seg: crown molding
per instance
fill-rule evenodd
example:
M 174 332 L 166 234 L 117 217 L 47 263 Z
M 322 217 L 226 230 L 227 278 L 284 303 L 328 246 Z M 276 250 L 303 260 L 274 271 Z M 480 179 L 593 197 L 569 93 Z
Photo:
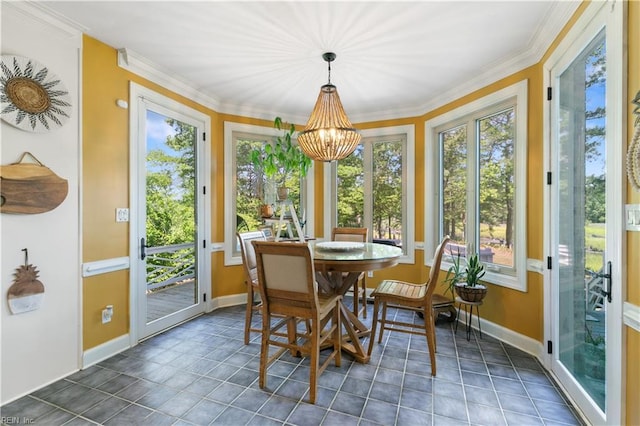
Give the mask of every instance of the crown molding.
M 65 38 L 81 38 L 82 33 L 86 32 L 87 28 L 74 21 L 64 17 L 41 4 L 30 1 L 2 1 L 2 16 L 6 13 L 12 13 L 16 16 L 22 19 L 32 21 L 44 26 L 49 30 Z
M 516 56 L 509 59 L 497 61 L 487 67 L 487 70 L 465 84 L 457 86 L 417 108 L 414 115 L 421 115 L 461 98 L 461 92 L 465 95 L 473 92 L 535 64 L 539 62 L 576 10 L 580 3 L 579 1 L 561 1 L 554 4 L 543 24 L 539 27 L 529 44 Z
M 183 79 L 176 77 L 169 71 L 162 68 L 153 62 L 132 50 L 127 48 L 121 48 L 117 50 L 117 62 L 119 67 L 131 72 L 174 92 L 190 99 L 217 112 L 226 112 L 221 110 L 221 105 L 218 100 L 210 96 L 206 95 Z

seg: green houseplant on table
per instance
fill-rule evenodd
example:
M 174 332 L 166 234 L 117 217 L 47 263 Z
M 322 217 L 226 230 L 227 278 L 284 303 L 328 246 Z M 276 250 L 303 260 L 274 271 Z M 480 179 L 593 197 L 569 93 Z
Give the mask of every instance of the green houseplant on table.
M 485 273 L 484 266 L 480 260 L 477 253 L 472 254 L 467 260 L 464 269 L 461 264 L 460 253 L 455 257 L 453 257 L 453 263 L 448 271 L 444 281 L 447 286 L 449 291 L 456 294 L 465 301 L 474 302 L 480 302 L 485 296 L 487 291 L 487 287 L 479 282 Z
M 262 149 L 256 149 L 251 152 L 251 160 L 254 166 L 263 171 L 266 177 L 276 182 L 278 189 L 278 197 L 280 201 L 284 201 L 288 195 L 287 181 L 295 174 L 299 174 L 300 178 L 305 178 L 311 165 L 311 159 L 304 154 L 298 145 L 294 145 L 292 139 L 295 132 L 295 126 L 291 123 L 282 136 L 278 136 L 274 144 L 265 143 Z M 274 121 L 274 127 L 279 130 L 283 130 L 283 123 L 281 117 L 276 117 Z

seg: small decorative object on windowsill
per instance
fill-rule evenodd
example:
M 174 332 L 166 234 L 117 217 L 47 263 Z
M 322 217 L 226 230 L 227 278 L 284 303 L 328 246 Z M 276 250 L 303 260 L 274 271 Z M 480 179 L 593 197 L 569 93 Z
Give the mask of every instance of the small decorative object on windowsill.
M 449 291 L 454 292 L 462 299 L 471 302 L 478 302 L 483 300 L 487 292 L 487 287 L 480 283 L 480 279 L 485 275 L 484 266 L 480 261 L 477 253 L 472 254 L 467 260 L 466 266 L 463 271 L 460 261 L 460 254 L 458 253 L 456 257 L 453 257 L 453 264 L 448 271 L 444 281 L 447 286 Z
M 287 199 L 288 195 L 288 188 L 286 187 L 289 179 L 297 173 L 302 179 L 306 176 L 311 165 L 311 159 L 304 154 L 297 144 L 296 146 L 292 141 L 295 131 L 295 126 L 290 123 L 288 130 L 284 130 L 284 134 L 276 138 L 275 144 L 265 144 L 262 149 L 256 149 L 251 152 L 251 160 L 254 166 L 263 171 L 267 179 L 271 179 L 275 180 L 278 186 L 278 195 L 279 201 L 283 201 Z M 283 130 L 283 123 L 281 117 L 276 117 L 274 121 L 274 127 L 279 130 Z M 283 195 L 285 190 L 287 195 Z M 266 199 L 264 203 L 268 203 Z

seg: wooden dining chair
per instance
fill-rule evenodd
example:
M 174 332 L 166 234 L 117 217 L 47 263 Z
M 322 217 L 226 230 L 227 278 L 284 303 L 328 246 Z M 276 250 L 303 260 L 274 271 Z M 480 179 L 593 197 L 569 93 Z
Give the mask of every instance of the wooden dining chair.
M 348 227 L 334 227 L 332 231 L 332 241 L 364 242 L 368 242 L 368 228 Z M 363 317 L 367 319 L 367 302 L 365 274 L 361 273 L 353 287 L 353 311 L 356 316 L 360 316 L 360 311 L 363 311 Z M 359 307 L 360 299 L 362 302 L 362 309 Z
M 267 385 L 267 367 L 286 350 L 298 352 L 304 356 L 310 356 L 310 402 L 315 404 L 318 377 L 326 368 L 332 359 L 339 368 L 341 361 L 340 295 L 326 295 L 318 293 L 313 261 L 309 245 L 302 243 L 265 242 L 257 240 L 253 242 L 256 255 L 258 283 L 263 302 L 263 314 L 259 382 L 260 389 Z M 332 351 L 320 365 L 320 347 L 330 343 Z M 297 320 L 307 320 L 309 325 L 307 329 L 297 327 Z M 270 356 L 269 348 L 272 345 L 281 348 Z M 272 315 L 284 316 L 272 325 Z M 286 326 L 286 332 L 281 331 Z
M 427 283 L 418 284 L 395 280 L 383 280 L 371 295 L 374 299 L 373 320 L 367 355 L 371 355 L 374 340 L 378 322 L 380 322 L 380 328 L 378 343 L 381 343 L 384 330 L 396 331 L 426 336 L 427 344 L 429 350 L 432 376 L 436 376 L 436 364 L 435 353 L 436 349 L 435 328 L 435 319 L 432 298 L 437 283 L 443 252 L 450 237 L 445 237 L 436 249 Z M 423 324 L 394 320 L 387 318 L 388 308 L 421 312 L 424 319 Z M 382 306 L 382 315 L 378 319 L 378 315 L 380 306 Z
M 251 332 L 261 332 L 261 328 L 252 328 L 253 313 L 261 309 L 261 302 L 256 304 L 255 295 L 259 294 L 258 287 L 256 257 L 252 242 L 256 240 L 266 242 L 267 238 L 262 231 L 250 231 L 248 232 L 237 233 L 237 237 L 240 243 L 245 279 L 247 290 L 247 302 L 245 312 L 244 341 L 245 346 L 249 343 Z

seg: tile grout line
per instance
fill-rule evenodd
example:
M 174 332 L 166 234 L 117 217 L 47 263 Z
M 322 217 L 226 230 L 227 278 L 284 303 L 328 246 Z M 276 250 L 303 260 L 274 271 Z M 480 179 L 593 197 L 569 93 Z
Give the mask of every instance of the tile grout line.
M 464 397 L 464 401 L 467 419 L 467 424 L 471 424 L 471 417 L 469 413 L 469 409 L 464 381 L 462 377 L 462 371 L 460 363 L 460 355 L 456 335 L 457 337 L 457 328 L 455 332 L 452 329 L 453 337 L 453 343 L 455 348 L 456 354 L 456 359 L 460 376 L 462 391 Z M 485 367 L 486 369 L 486 362 Z

